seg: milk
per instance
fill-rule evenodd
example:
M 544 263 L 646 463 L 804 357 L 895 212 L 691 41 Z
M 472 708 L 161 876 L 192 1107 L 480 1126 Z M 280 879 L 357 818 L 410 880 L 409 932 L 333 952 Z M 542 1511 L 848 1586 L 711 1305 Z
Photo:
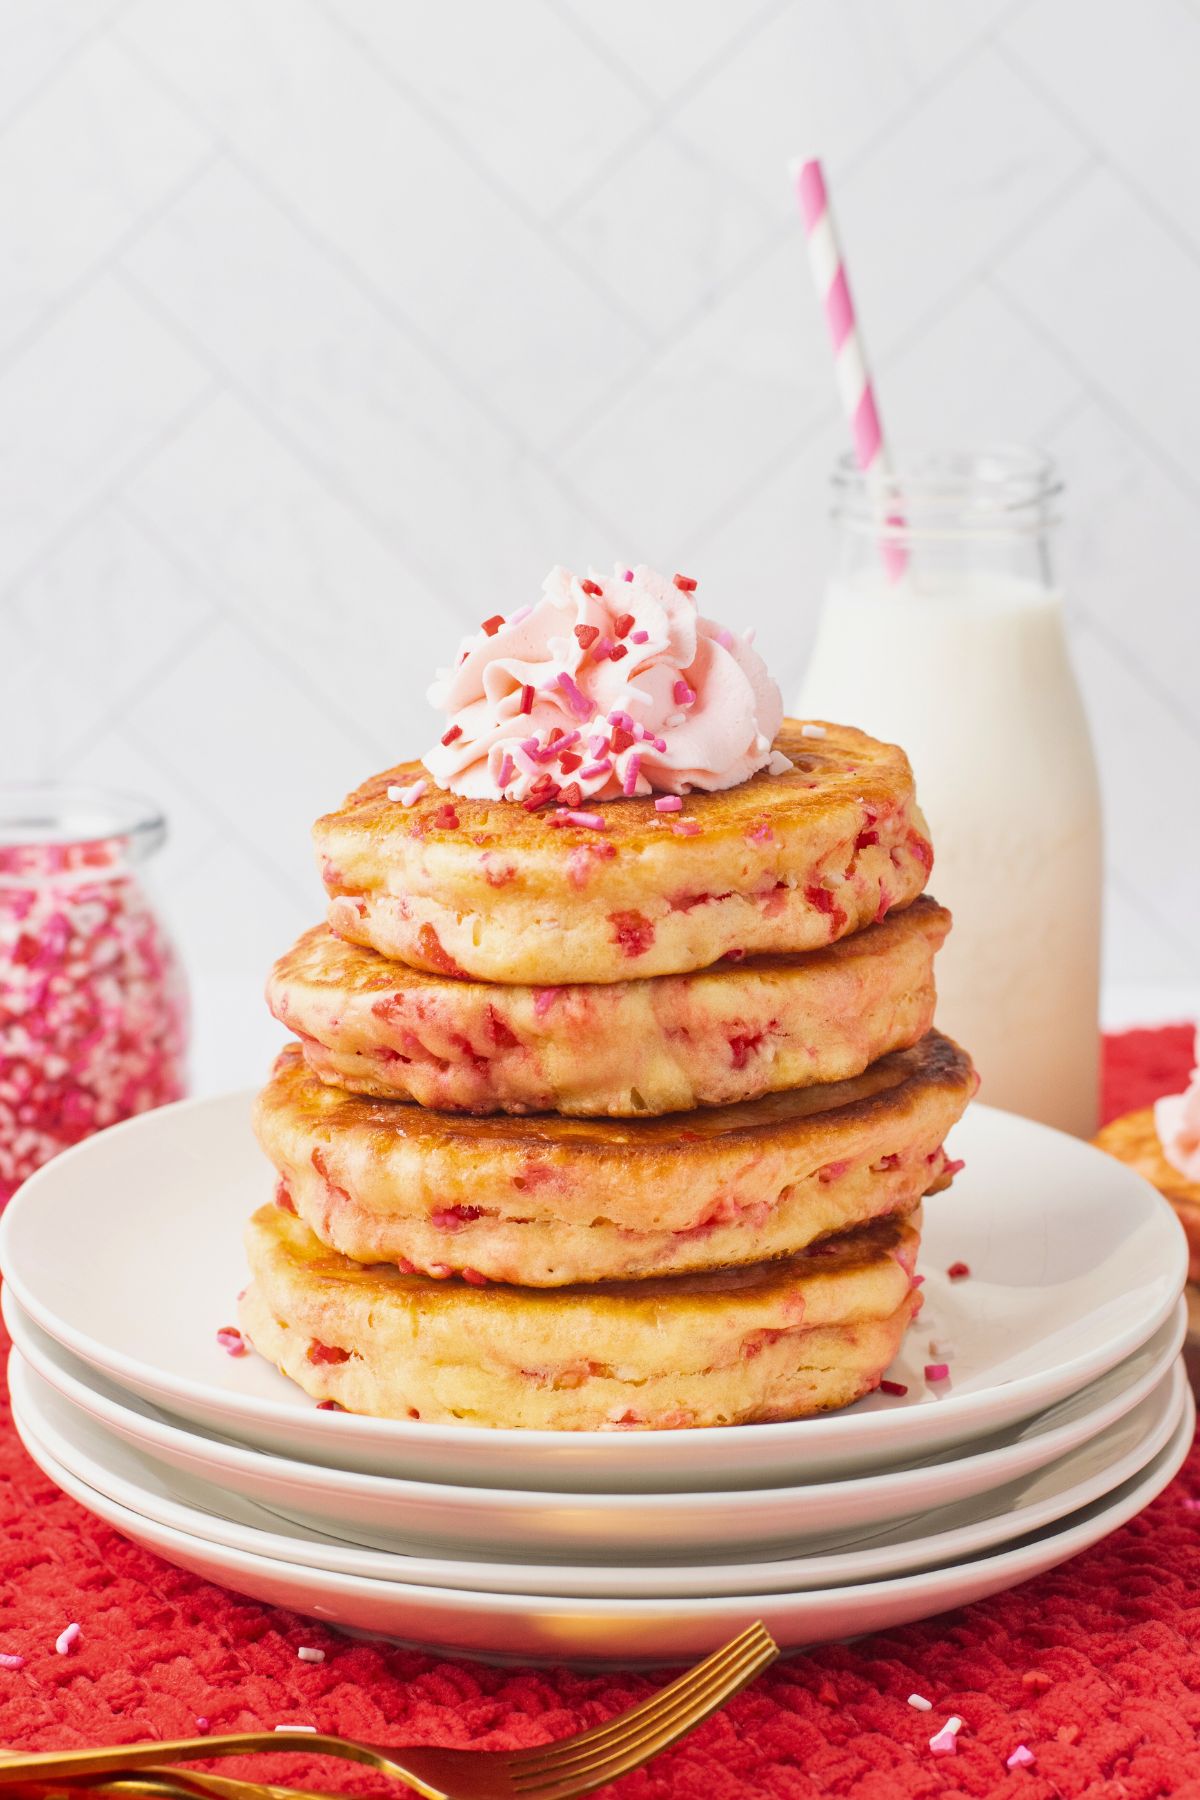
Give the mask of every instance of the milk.
M 1097 1121 L 1099 936 L 1102 859 L 1098 784 L 1086 720 L 1067 653 L 1061 595 L 1036 580 L 978 569 L 910 576 L 893 587 L 881 571 L 833 581 L 797 706 L 800 717 L 851 723 L 906 749 L 916 774 L 917 796 L 930 825 L 935 860 L 930 889 L 954 914 L 954 928 L 937 964 L 938 1026 L 969 1049 L 982 1075 L 981 1099 L 1080 1135 L 1091 1135 Z

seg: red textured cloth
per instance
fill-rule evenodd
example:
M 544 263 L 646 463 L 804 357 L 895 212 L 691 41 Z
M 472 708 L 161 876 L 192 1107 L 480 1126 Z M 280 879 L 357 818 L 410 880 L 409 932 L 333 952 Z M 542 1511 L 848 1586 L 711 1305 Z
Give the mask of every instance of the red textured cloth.
M 1200 1492 L 1200 1451 L 1194 1451 L 1181 1477 L 1144 1515 L 1087 1554 L 1014 1592 L 916 1626 L 783 1661 L 686 1742 L 619 1785 L 625 1800 L 743 1800 L 747 1796 L 874 1800 L 941 1795 L 1147 1800 L 1160 1795 L 1200 1795 L 1200 1513 L 1185 1508 L 1183 1496 Z M 298 1722 L 373 1740 L 513 1747 L 560 1737 L 621 1710 L 653 1689 L 646 1676 L 496 1669 L 347 1640 L 301 1618 L 228 1594 L 132 1546 L 58 1493 L 26 1458 L 11 1429 L 6 1398 L 0 1411 L 0 1512 L 3 1516 L 0 1651 L 24 1654 L 24 1669 L 0 1672 L 0 1741 L 33 1749 L 189 1733 L 202 1715 L 216 1732 Z M 1108 1043 L 1106 1108 L 1125 1111 L 1182 1084 L 1190 1061 L 1191 1030 L 1127 1034 Z M 312 1758 L 280 1756 L 252 1767 L 277 1779 L 368 1792 L 370 1776 Z M 955 1758 L 933 1758 L 927 1739 L 951 1712 L 966 1721 Z M 82 1645 L 68 1657 L 55 1654 L 55 1638 L 70 1619 L 82 1625 Z M 1006 1772 L 1004 1759 L 1023 1741 L 1037 1756 L 1034 1770 Z M 298 1661 L 300 1644 L 324 1648 L 322 1666 Z M 905 1704 L 914 1690 L 934 1702 L 928 1715 Z

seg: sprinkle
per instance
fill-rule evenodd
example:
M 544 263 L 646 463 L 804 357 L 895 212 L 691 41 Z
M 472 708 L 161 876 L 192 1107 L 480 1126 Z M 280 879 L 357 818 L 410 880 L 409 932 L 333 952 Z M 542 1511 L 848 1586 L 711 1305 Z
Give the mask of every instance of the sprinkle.
M 440 829 L 454 830 L 460 828 L 461 820 L 452 803 L 446 802 L 433 814 L 432 821 L 433 826 Z
M 929 1741 L 930 1751 L 935 1755 L 955 1755 L 957 1750 L 957 1736 L 963 1725 L 963 1720 L 958 1715 L 952 1715 L 945 1724 Z
M 306 1724 L 294 1724 L 284 1723 L 275 1725 L 273 1729 L 276 1733 L 299 1732 L 316 1734 L 317 1726 Z
M 628 582 L 632 582 L 634 579 L 634 571 L 628 568 L 624 571 L 622 579 Z
M 567 752 L 560 752 L 558 759 L 562 772 L 568 774 L 578 769 L 584 760 L 581 755 L 572 750 Z
M 970 1267 L 964 1262 L 959 1261 L 950 1265 L 946 1272 L 950 1280 L 957 1280 L 969 1277 L 971 1273 Z
M 885 1379 L 880 1381 L 880 1389 L 883 1393 L 899 1397 L 905 1396 L 909 1392 L 907 1385 L 893 1380 Z
M 599 831 L 604 831 L 608 829 L 607 821 L 600 815 L 593 812 L 571 811 L 564 815 L 564 822 L 584 828 Z
M 651 741 L 658 752 L 665 755 L 667 747 L 665 740 L 659 737 L 654 737 Z
M 833 1707 L 839 1705 L 839 1697 L 836 1689 L 830 1681 L 824 1679 L 819 1688 L 816 1697 L 820 1703 Z
M 960 1172 L 965 1166 L 965 1161 L 961 1159 L 947 1159 L 943 1166 L 942 1172 L 944 1176 L 951 1178 Z M 962 1264 L 963 1274 L 969 1274 L 969 1270 Z
M 320 1664 L 326 1661 L 326 1653 L 323 1649 L 305 1646 L 300 1646 L 297 1651 L 298 1659 L 307 1663 Z
M 673 577 L 674 584 L 681 592 L 690 593 L 695 591 L 698 585 L 696 580 L 677 573 Z
M 926 1277 L 922 1274 L 918 1273 L 914 1273 L 911 1279 L 911 1284 L 915 1289 L 925 1284 Z
M 316 1410 L 323 1410 L 341 1412 L 346 1410 L 339 1402 L 331 1398 L 326 1398 L 316 1403 Z
M 610 658 L 614 648 L 610 639 L 603 635 L 593 649 L 593 660 L 599 662 Z
M 1021 1742 L 1013 1751 L 1006 1760 L 1006 1768 L 1010 1770 L 1021 1768 L 1028 1768 L 1033 1766 L 1036 1760 L 1034 1755 L 1025 1744 Z
M 1064 1744 L 1069 1746 L 1074 1744 L 1080 1736 L 1080 1727 L 1072 1722 L 1058 1727 L 1056 1734 L 1057 1739 Z
M 589 780 L 611 772 L 612 764 L 610 759 L 605 758 L 591 762 L 579 770 L 580 780 Z
M 1022 1676 L 1022 1685 L 1038 1692 L 1044 1692 L 1053 1686 L 1053 1678 L 1047 1673 L 1041 1669 L 1033 1668 L 1025 1672 Z
M 495 635 L 505 623 L 503 615 L 493 615 L 492 617 L 484 621 L 481 628 L 485 635 L 490 637 Z
M 624 639 L 636 623 L 635 615 L 631 613 L 624 613 L 617 616 L 614 622 L 614 631 L 617 639 Z
M 506 751 L 501 761 L 497 777 L 498 784 L 502 791 L 506 787 L 512 776 L 514 768 L 513 757 Z
M 521 699 L 519 709 L 519 713 L 523 715 L 531 715 L 534 693 L 532 684 L 523 684 L 521 692 Z
M 664 795 L 655 800 L 655 810 L 660 813 L 669 813 L 681 811 L 683 803 L 681 797 L 676 795 Z
M 675 682 L 673 690 L 673 698 L 676 705 L 682 707 L 690 706 L 696 700 L 696 694 L 685 679 L 681 678 Z
M 610 650 L 609 655 L 609 660 L 617 662 L 625 658 L 628 654 L 627 646 L 623 644 L 619 644 Z
M 389 786 L 387 793 L 388 799 L 399 803 L 406 807 L 410 807 L 427 792 L 428 782 L 423 777 L 408 786 Z
M 1200 1512 L 1200 1498 L 1189 1496 L 1184 1496 L 1181 1501 L 1182 1508 L 1186 1511 L 1192 1513 Z
M 600 732 L 592 735 L 588 740 L 588 747 L 590 754 L 594 757 L 600 757 L 609 747 L 609 741 L 606 734 Z
M 216 1334 L 216 1343 L 231 1357 L 240 1357 L 246 1354 L 247 1347 L 241 1331 L 231 1325 L 217 1330 Z
M 197 1732 L 201 1735 L 207 1735 L 211 1728 L 211 1722 L 207 1716 L 197 1716 L 194 1721 Z
M 18 1654 L 0 1653 L 0 1669 L 17 1670 L 25 1666 L 25 1658 Z
M 907 1703 L 910 1707 L 923 1712 L 928 1712 L 932 1710 L 932 1702 L 920 1694 L 913 1693 L 908 1696 Z
M 927 1363 L 923 1370 L 925 1381 L 935 1383 L 948 1380 L 950 1372 L 947 1362 Z
M 586 720 L 592 718 L 596 710 L 593 704 L 581 691 L 568 673 L 561 671 L 556 678 L 557 684 L 566 697 L 569 706 L 575 717 Z
M 532 604 L 527 604 L 508 616 L 507 624 L 510 628 L 522 622 L 531 615 L 533 608 Z
M 930 1354 L 943 1359 L 950 1359 L 957 1355 L 956 1345 L 948 1339 L 930 1338 L 928 1346 Z
M 579 583 L 583 592 L 589 595 L 597 597 L 602 597 L 603 591 L 601 585 L 589 579 L 584 579 Z
M 819 739 L 824 739 L 827 735 L 826 727 L 816 724 L 806 723 L 801 726 L 801 735 L 806 738 Z
M 447 729 L 440 741 L 443 746 L 448 746 L 463 734 L 461 725 L 455 724 Z
M 579 782 L 573 782 L 561 788 L 558 799 L 559 805 L 566 809 L 578 808 L 583 798 Z
M 630 633 L 630 642 L 638 644 L 643 644 L 649 641 L 649 632 L 643 629 L 639 629 Z
M 639 779 L 641 758 L 637 753 L 628 756 L 623 784 L 623 793 L 629 797 L 635 795 Z
M 81 1642 L 82 1634 L 80 1625 L 76 1622 L 71 1622 L 61 1633 L 56 1640 L 55 1645 L 56 1653 L 63 1656 L 69 1655 L 72 1650 Z
M 671 821 L 671 829 L 676 835 L 689 836 L 697 835 L 700 830 L 699 822 L 691 818 Z
M 600 636 L 599 628 L 593 625 L 579 624 L 574 627 L 574 635 L 583 650 L 589 649 Z

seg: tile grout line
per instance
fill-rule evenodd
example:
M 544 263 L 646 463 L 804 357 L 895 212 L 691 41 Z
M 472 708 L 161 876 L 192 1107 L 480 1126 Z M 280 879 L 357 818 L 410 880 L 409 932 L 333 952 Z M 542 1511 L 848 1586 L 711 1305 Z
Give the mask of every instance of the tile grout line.
M 0 116 L 0 141 L 27 111 L 41 100 L 73 65 L 102 39 L 111 35 L 114 26 L 122 13 L 128 10 L 134 0 L 116 0 L 108 14 L 86 29 L 67 51 L 20 98 L 6 115 Z

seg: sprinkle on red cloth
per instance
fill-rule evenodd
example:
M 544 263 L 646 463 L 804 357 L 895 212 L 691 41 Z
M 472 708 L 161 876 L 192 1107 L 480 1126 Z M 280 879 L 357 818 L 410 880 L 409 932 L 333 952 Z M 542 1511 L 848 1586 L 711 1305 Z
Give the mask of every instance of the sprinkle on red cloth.
M 611 1790 L 626 1800 L 791 1800 L 932 1800 L 932 1796 L 1003 1796 L 1005 1800 L 1142 1800 L 1200 1793 L 1200 1518 L 1183 1500 L 1200 1492 L 1200 1451 L 1194 1451 L 1181 1477 L 1143 1516 L 1085 1555 L 1014 1592 L 922 1624 L 787 1659 L 674 1750 Z M 646 1675 L 492 1668 L 344 1638 L 309 1621 L 220 1590 L 136 1548 L 62 1496 L 30 1463 L 14 1434 L 5 1393 L 0 1400 L 0 1652 L 24 1655 L 24 1668 L 0 1671 L 0 1741 L 29 1750 L 192 1733 L 201 1716 L 215 1733 L 298 1722 L 369 1740 L 507 1748 L 547 1741 L 602 1720 L 652 1693 L 656 1680 Z M 1190 1028 L 1118 1038 L 1107 1047 L 1106 1111 L 1128 1109 L 1181 1085 L 1190 1065 Z M 235 1767 L 258 1778 L 358 1793 L 389 1792 L 366 1770 L 283 1754 Z M 954 1758 L 929 1754 L 930 1716 L 907 1704 L 914 1691 L 932 1700 L 936 1721 L 958 1714 L 965 1721 Z M 67 1619 L 80 1621 L 82 1641 L 69 1658 L 55 1654 L 55 1640 Z M 1029 1745 L 1036 1767 L 1009 1772 L 1004 1764 L 1017 1742 Z M 321 1665 L 298 1659 L 302 1644 L 327 1652 Z

